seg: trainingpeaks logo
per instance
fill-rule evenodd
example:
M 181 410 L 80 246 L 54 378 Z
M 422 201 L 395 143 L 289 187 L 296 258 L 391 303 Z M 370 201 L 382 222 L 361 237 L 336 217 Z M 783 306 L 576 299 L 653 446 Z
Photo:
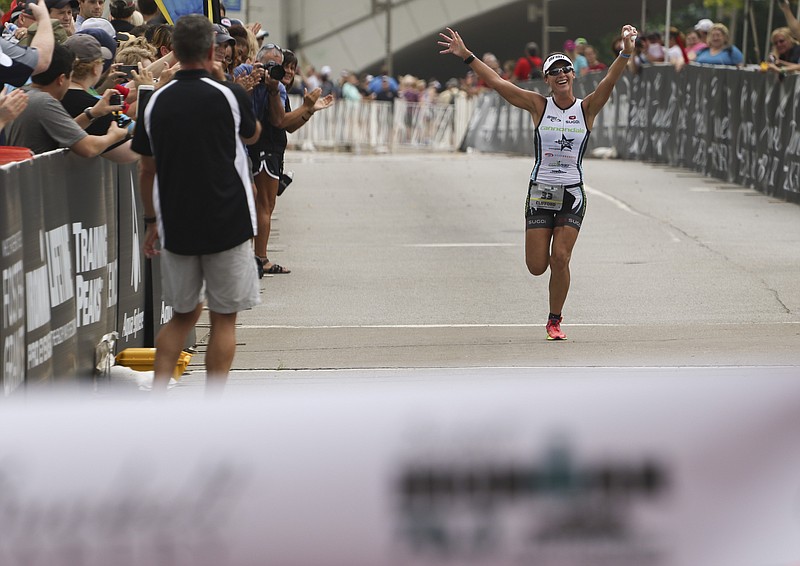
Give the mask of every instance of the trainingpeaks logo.
M 482 460 L 472 457 L 441 464 L 413 463 L 402 473 L 396 486 L 402 547 L 409 562 L 437 559 L 443 563 L 542 564 L 570 564 L 580 566 L 593 566 L 599 563 L 632 566 L 660 563 L 664 550 L 653 537 L 654 526 L 644 524 L 669 490 L 669 475 L 664 465 L 647 457 L 606 457 L 596 460 L 579 458 L 568 443 L 556 438 L 540 457 L 529 462 L 509 463 L 520 459 L 507 457 Z

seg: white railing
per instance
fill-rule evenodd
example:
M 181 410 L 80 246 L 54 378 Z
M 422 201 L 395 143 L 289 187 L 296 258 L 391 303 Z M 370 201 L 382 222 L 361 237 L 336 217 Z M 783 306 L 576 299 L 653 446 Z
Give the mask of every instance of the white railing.
M 367 100 L 363 101 L 338 100 L 334 106 L 317 114 L 304 126 L 288 136 L 290 147 L 306 150 L 322 149 L 347 150 L 357 152 L 388 152 L 406 149 L 423 149 L 439 151 L 453 151 L 459 148 L 466 132 L 475 103 L 473 99 L 458 99 L 454 104 L 412 103 L 397 99 L 394 103 Z M 291 96 L 292 109 L 303 103 L 300 96 Z

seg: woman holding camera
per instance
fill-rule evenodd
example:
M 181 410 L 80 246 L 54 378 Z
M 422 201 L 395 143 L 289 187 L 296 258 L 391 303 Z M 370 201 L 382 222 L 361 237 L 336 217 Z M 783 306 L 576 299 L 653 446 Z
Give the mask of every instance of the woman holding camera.
M 529 180 L 525 212 L 526 219 L 525 257 L 528 270 L 535 276 L 541 275 L 550 267 L 549 296 L 549 313 L 546 331 L 548 340 L 565 340 L 566 336 L 560 327 L 562 311 L 570 285 L 570 260 L 586 210 L 582 160 L 595 119 L 609 98 L 616 83 L 623 73 L 634 48 L 637 31 L 632 25 L 624 25 L 622 29 L 623 47 L 594 92 L 581 99 L 572 94 L 575 72 L 572 60 L 562 53 L 550 53 L 543 65 L 544 79 L 551 92 L 548 97 L 521 88 L 501 78 L 470 51 L 458 33 L 450 28 L 440 36 L 441 53 L 456 55 L 494 90 L 509 103 L 530 113 L 535 127 L 535 163 Z
M 258 233 L 255 238 L 255 249 L 256 261 L 260 278 L 265 274 L 287 274 L 291 271 L 267 259 L 267 250 L 271 221 L 283 177 L 284 155 L 288 140 L 287 133 L 293 132 L 306 123 L 316 111 L 329 107 L 333 102 L 333 96 L 320 98 L 321 88 L 305 94 L 303 106 L 292 112 L 285 85 L 291 85 L 296 72 L 297 59 L 291 51 L 284 51 L 276 44 L 267 44 L 262 47 L 257 56 L 261 69 L 257 68 L 254 72 L 264 77 L 264 81 L 253 89 L 253 95 L 255 114 L 263 126 L 259 140 L 248 148 L 252 164 L 256 190 Z
M 70 37 L 65 44 L 75 55 L 69 88 L 61 101 L 62 105 L 71 116 L 76 119 L 76 123 L 90 135 L 102 136 L 107 132 L 112 121 L 116 119 L 117 115 L 127 120 L 125 124 L 118 120 L 119 127 L 126 127 L 131 120 L 121 112 L 124 106 L 121 95 L 117 90 L 108 89 L 99 97 L 94 89 L 103 73 L 104 56 L 109 54 L 92 35 L 77 34 Z M 131 163 L 138 160 L 139 155 L 132 151 L 130 138 L 109 147 L 101 155 L 116 163 Z

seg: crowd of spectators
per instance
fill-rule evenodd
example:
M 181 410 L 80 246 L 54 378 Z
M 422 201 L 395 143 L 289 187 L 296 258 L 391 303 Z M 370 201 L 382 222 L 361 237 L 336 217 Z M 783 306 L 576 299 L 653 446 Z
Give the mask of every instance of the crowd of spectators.
M 8 127 L 26 108 L 31 93 L 48 92 L 63 103 L 82 129 L 93 135 L 112 133 L 111 121 L 129 130 L 134 127 L 106 116 L 123 114 L 135 118 L 138 86 L 153 84 L 155 89 L 169 81 L 177 68 L 171 45 L 172 28 L 160 13 L 155 0 L 13 0 L 3 19 L 1 76 L 4 87 L 0 104 L 0 144 L 22 143 L 25 138 L 18 127 Z M 375 76 L 346 69 L 335 72 L 327 65 L 299 64 L 287 93 L 301 96 L 320 87 L 322 95 L 345 101 L 397 101 L 449 104 L 478 95 L 488 87 L 469 70 L 462 76 L 441 78 L 407 75 L 392 77 L 385 69 Z M 689 63 L 742 66 L 745 59 L 740 49 L 731 43 L 728 27 L 705 18 L 684 32 L 673 26 L 666 41 L 658 31 L 644 32 L 637 38 L 635 54 L 629 60 L 629 70 L 635 73 L 646 65 L 671 64 L 678 70 Z M 247 24 L 235 19 L 224 18 L 217 26 L 215 57 L 222 65 L 225 77 L 251 92 L 256 85 L 252 71 L 258 52 L 268 34 L 259 24 Z M 772 50 L 764 59 L 761 69 L 783 74 L 800 70 L 800 25 L 786 2 L 779 2 L 788 25 L 771 31 Z M 518 58 L 501 61 L 491 52 L 483 53 L 482 60 L 503 78 L 517 83 L 541 78 L 542 55 L 536 42 L 527 43 Z M 66 73 L 62 81 L 65 95 L 42 84 L 41 74 L 48 70 L 55 45 L 71 45 L 103 55 L 96 61 L 82 61 L 77 55 L 72 73 Z M 563 43 L 563 52 L 571 58 L 577 76 L 604 71 L 608 65 L 597 56 L 600 51 L 582 36 Z M 51 147 L 71 147 L 54 132 L 48 143 L 35 147 L 34 152 Z M 110 90 L 122 96 L 122 105 L 109 109 L 104 104 Z M 73 91 L 83 93 L 80 98 L 87 106 L 76 114 Z M 124 151 L 107 151 L 104 155 L 123 160 Z M 621 38 L 616 38 L 610 48 L 617 53 Z M 107 150 L 120 146 L 116 140 Z M 79 42 L 68 40 L 83 35 Z M 91 105 L 88 97 L 100 102 Z

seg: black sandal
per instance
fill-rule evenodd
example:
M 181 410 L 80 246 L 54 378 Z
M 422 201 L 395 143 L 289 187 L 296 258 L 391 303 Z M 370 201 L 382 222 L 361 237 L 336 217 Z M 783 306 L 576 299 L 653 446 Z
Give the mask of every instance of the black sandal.
M 287 274 L 291 273 L 291 271 L 273 262 L 272 267 L 266 268 L 262 265 L 263 273 L 273 275 L 276 274 Z M 265 258 L 264 261 L 265 264 L 269 262 L 269 260 Z

